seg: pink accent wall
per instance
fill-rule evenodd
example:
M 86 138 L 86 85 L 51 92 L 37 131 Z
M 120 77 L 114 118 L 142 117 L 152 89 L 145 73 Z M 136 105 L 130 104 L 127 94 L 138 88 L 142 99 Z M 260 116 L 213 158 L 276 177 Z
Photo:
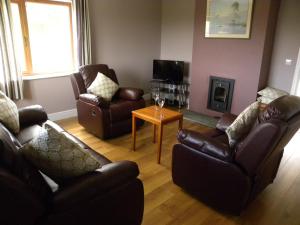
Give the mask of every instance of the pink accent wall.
M 259 86 L 265 86 L 269 71 L 269 63 L 272 51 L 273 38 L 270 38 L 270 34 L 274 31 L 276 23 L 277 14 L 280 4 L 280 0 L 271 0 L 255 1 L 253 12 L 252 21 L 251 34 L 250 39 L 220 39 L 204 38 L 205 34 L 206 4 L 206 0 L 196 0 L 196 12 L 192 67 L 190 105 L 191 110 L 197 112 L 213 116 L 219 116 L 219 113 L 207 109 L 207 103 L 209 80 L 210 75 L 228 78 L 235 79 L 235 84 L 233 100 L 231 109 L 231 113 L 238 114 L 256 99 L 256 95 Z

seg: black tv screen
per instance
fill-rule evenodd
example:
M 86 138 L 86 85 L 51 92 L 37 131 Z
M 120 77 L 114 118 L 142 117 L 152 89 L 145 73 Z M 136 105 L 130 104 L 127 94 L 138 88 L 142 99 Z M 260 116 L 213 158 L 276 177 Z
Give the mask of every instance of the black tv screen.
M 179 83 L 183 81 L 184 67 L 184 62 L 182 61 L 161 60 L 160 60 L 153 60 L 153 79 L 158 79 L 167 81 L 175 83 Z

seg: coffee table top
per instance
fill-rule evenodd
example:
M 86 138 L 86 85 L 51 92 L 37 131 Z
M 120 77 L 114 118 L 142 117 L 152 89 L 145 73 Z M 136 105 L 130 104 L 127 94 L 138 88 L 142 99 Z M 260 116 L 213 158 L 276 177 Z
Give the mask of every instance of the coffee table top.
M 158 124 L 171 122 L 175 120 L 179 119 L 183 117 L 183 114 L 179 112 L 165 108 L 161 108 L 154 106 L 151 106 L 144 108 L 133 111 L 132 110 L 132 114 L 136 117 L 147 121 L 153 123 Z

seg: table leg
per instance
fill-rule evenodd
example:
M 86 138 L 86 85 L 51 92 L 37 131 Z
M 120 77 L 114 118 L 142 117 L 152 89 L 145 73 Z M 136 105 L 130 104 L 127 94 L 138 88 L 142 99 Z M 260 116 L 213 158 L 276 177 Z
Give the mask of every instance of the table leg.
M 182 116 L 179 120 L 179 127 L 178 127 L 180 131 L 182 129 L 183 123 L 183 118 Z
M 153 125 L 153 143 L 156 143 L 156 133 L 157 127 L 154 123 Z
M 157 162 L 159 164 L 160 164 L 161 152 L 162 143 L 163 129 L 163 124 L 160 124 L 158 127 L 158 144 L 157 142 L 158 146 L 157 144 L 158 149 Z
M 133 151 L 135 151 L 136 137 L 136 119 L 134 115 L 132 117 L 132 147 Z

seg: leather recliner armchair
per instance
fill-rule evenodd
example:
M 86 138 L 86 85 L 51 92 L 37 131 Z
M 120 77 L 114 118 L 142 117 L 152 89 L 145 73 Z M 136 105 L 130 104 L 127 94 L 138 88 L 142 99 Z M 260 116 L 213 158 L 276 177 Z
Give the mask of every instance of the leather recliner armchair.
M 77 107 L 79 123 L 88 131 L 93 134 L 102 139 L 112 138 L 130 132 L 132 128 L 131 113 L 134 110 L 145 107 L 145 101 L 142 97 L 144 93 L 143 90 L 136 88 L 119 88 L 119 89 L 110 102 L 105 101 L 104 99 L 92 94 L 87 93 L 87 89 L 92 83 L 96 77 L 98 72 L 102 73 L 118 84 L 118 81 L 114 70 L 109 68 L 106 64 L 97 64 L 95 65 L 90 65 L 84 66 L 79 69 L 79 73 L 75 73 L 71 77 L 72 86 L 74 91 Z M 137 127 L 141 126 L 143 123 L 140 119 L 137 122 Z
M 68 133 L 56 124 L 47 120 L 47 115 L 40 106 L 31 106 L 19 110 L 19 116 L 21 128 L 20 132 L 16 135 L 12 133 L 0 122 L 0 225 L 7 225 L 107 225 L 139 225 L 142 221 L 144 205 L 144 194 L 142 182 L 137 178 L 139 171 L 137 164 L 129 161 L 112 162 L 102 155 L 91 149 L 77 138 Z M 100 162 L 100 168 L 81 176 L 61 181 L 58 190 L 53 192 L 36 168 L 20 154 L 19 149 L 37 135 L 41 129 L 41 125 L 46 121 L 53 124 L 59 132 L 65 132 L 65 134 L 76 142 L 86 151 L 93 155 Z
M 285 96 L 275 100 L 267 106 L 265 110 L 261 111 L 256 122 L 250 132 L 232 148 L 229 147 L 228 140 L 225 130 L 234 120 L 236 116 L 229 114 L 224 114 L 217 124 L 216 129 L 212 129 L 204 133 L 187 130 L 180 131 L 178 135 L 179 144 L 176 144 L 173 148 L 172 171 L 173 182 L 204 202 L 209 205 L 220 210 L 239 215 L 244 208 L 262 191 L 275 179 L 284 150 L 284 148 L 300 127 L 300 98 L 295 96 Z

